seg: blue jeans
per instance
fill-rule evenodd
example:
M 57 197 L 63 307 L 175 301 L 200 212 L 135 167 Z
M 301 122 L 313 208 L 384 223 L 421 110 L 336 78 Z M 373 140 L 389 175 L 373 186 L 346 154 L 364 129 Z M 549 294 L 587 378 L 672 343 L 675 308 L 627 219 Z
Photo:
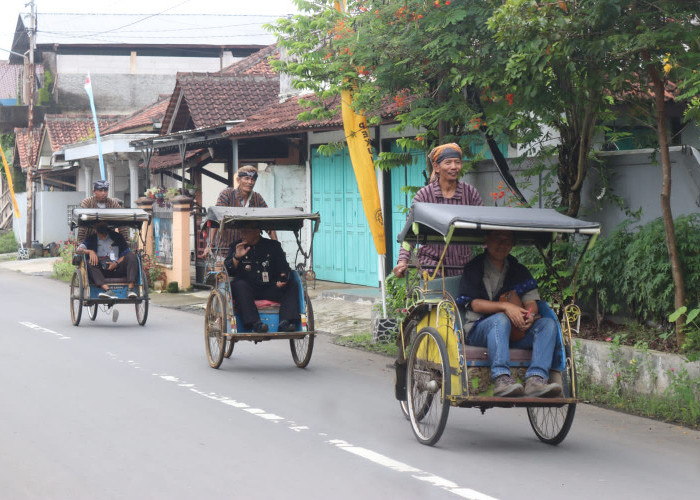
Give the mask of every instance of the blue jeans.
M 558 331 L 555 321 L 550 318 L 541 318 L 536 320 L 533 325 L 526 333 L 524 338 L 515 342 L 509 342 L 511 322 L 505 313 L 497 313 L 483 319 L 471 328 L 467 338 L 467 344 L 476 346 L 487 347 L 491 366 L 491 375 L 493 379 L 501 375 L 510 374 L 509 360 L 509 348 L 524 349 L 533 349 L 531 361 L 525 376 L 529 377 L 535 375 L 542 376 L 546 381 L 549 377 L 549 371 L 553 364 L 555 368 L 559 368 L 561 364 L 561 356 L 559 350 L 554 348 L 560 346 Z

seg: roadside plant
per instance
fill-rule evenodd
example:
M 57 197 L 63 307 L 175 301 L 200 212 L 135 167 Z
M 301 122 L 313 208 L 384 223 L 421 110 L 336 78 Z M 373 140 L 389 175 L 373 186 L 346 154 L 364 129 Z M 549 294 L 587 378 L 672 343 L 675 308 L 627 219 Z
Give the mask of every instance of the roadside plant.
M 678 321 L 681 316 L 687 313 L 686 320 L 684 327 L 685 337 L 685 341 L 681 347 L 682 351 L 688 354 L 689 360 L 697 360 L 700 356 L 700 303 L 697 307 L 689 311 L 685 305 L 672 313 L 669 317 L 669 321 L 673 323 Z
M 74 272 L 75 267 L 72 262 L 75 251 L 76 242 L 72 240 L 68 240 L 60 242 L 59 253 L 60 259 L 53 263 L 54 276 L 61 281 L 70 281 L 71 278 Z
M 149 288 L 153 289 L 155 281 L 161 281 L 165 282 L 166 280 L 165 274 L 162 268 L 156 262 L 154 258 L 149 255 L 144 251 L 141 255 L 141 261 L 143 269 L 147 276 L 149 285 Z

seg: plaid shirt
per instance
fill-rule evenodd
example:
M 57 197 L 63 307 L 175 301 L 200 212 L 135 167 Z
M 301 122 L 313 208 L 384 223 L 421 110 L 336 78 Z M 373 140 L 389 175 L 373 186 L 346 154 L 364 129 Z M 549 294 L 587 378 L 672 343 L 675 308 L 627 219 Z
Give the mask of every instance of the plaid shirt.
M 95 234 L 91 227 L 79 227 L 77 240 L 79 244 L 85 241 L 90 235 Z M 97 200 L 95 196 L 91 196 L 82 200 L 79 208 L 98 208 Z M 123 204 L 122 200 L 107 197 L 105 201 L 105 208 L 123 208 Z M 119 232 L 125 239 L 128 243 L 129 239 L 129 227 L 120 227 Z
M 216 202 L 216 206 L 235 207 L 245 207 L 247 199 L 239 188 L 228 187 L 220 192 Z M 241 239 L 240 235 L 238 230 L 225 230 L 221 236 L 221 251 L 226 253 L 233 242 Z M 259 193 L 252 191 L 250 195 L 249 207 L 260 208 L 264 208 L 268 206 L 263 198 Z
M 421 188 L 414 197 L 413 203 L 420 202 L 437 203 L 451 205 L 471 205 L 482 206 L 483 202 L 477 190 L 469 184 L 459 181 L 453 197 L 445 199 L 437 180 Z M 459 269 L 446 269 L 446 276 L 462 275 L 462 267 L 472 259 L 469 245 L 455 244 L 449 246 L 446 252 L 443 264 L 447 266 L 459 266 Z M 444 244 L 438 243 L 429 243 L 421 246 L 418 251 L 418 261 L 421 267 L 426 267 L 434 269 L 444 249 Z M 398 260 L 410 261 L 410 252 L 402 247 L 399 253 Z

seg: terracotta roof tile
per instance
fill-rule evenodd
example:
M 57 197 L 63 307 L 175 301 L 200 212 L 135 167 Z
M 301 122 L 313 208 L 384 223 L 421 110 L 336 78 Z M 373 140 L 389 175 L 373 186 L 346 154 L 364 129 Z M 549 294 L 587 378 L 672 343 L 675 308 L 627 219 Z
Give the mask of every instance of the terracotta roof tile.
M 236 62 L 221 70 L 220 74 L 255 75 L 277 76 L 277 72 L 272 67 L 269 61 L 270 58 L 279 59 L 279 53 L 275 43 L 258 51 L 245 58 Z
M 163 169 L 176 168 L 181 166 L 181 158 L 179 153 L 171 153 L 169 154 L 155 154 L 150 158 L 149 167 L 153 173 Z M 187 151 L 185 155 L 185 162 L 194 158 L 198 161 L 200 160 L 200 156 L 204 153 L 208 154 L 208 150 L 206 148 L 202 149 Z M 142 168 L 145 168 L 145 163 L 141 160 L 139 164 Z
M 95 134 L 93 120 L 92 116 L 68 115 L 46 115 L 44 121 L 48 138 L 53 152 L 60 150 L 64 145 L 76 143 L 92 138 Z M 116 116 L 100 116 L 98 123 L 101 131 L 117 122 L 122 117 Z
M 15 153 L 18 157 L 20 166 L 22 170 L 26 170 L 30 166 L 36 166 L 40 141 L 41 140 L 42 128 L 34 128 L 31 135 L 32 139 L 32 154 L 30 154 L 29 147 L 29 142 L 30 134 L 28 128 L 14 128 L 15 138 Z M 17 157 L 12 161 L 17 166 Z
M 103 134 L 131 132 L 154 132 L 154 123 L 162 123 L 163 118 L 171 96 L 160 97 L 158 101 L 115 123 L 100 131 Z
M 161 130 L 162 135 L 166 134 L 171 120 L 174 120 L 172 131 L 178 131 L 222 125 L 228 121 L 243 119 L 278 100 L 279 84 L 279 77 L 226 74 L 202 73 L 179 73 L 174 93 L 168 105 Z M 179 100 L 180 104 L 177 116 L 173 114 Z

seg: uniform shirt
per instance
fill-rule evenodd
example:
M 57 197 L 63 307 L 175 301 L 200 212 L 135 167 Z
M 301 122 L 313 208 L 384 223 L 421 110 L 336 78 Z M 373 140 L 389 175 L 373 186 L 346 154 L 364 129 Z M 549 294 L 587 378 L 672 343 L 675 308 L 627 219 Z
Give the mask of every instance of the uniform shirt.
M 262 196 L 258 193 L 254 191 L 251 192 L 249 198 L 245 196 L 239 188 L 228 187 L 220 192 L 216 202 L 216 206 L 233 207 L 245 207 L 264 208 L 268 206 Z M 221 247 L 225 249 L 230 247 L 232 242 L 241 240 L 240 231 L 233 229 L 226 229 L 221 236 Z
M 234 269 L 233 262 L 236 246 L 240 240 L 231 245 L 224 263 L 230 275 L 236 279 L 241 279 L 247 282 L 255 289 L 260 290 L 276 284 L 277 281 L 287 281 L 290 277 L 290 269 L 280 242 L 261 237 L 257 244 L 251 246 L 247 254 L 238 261 L 238 266 Z
M 95 233 L 91 235 L 80 244 L 79 248 L 81 248 L 95 251 L 100 260 L 112 260 L 110 253 L 114 252 L 114 261 L 131 251 L 128 244 L 121 234 L 110 230 L 106 238 L 103 240 Z
M 458 181 L 456 190 L 452 198 L 444 198 L 439 183 L 435 181 L 419 189 L 412 202 L 420 202 L 437 203 L 451 205 L 473 205 L 482 206 L 483 202 L 476 188 L 464 182 Z M 447 249 L 443 263 L 447 266 L 458 266 L 458 268 L 445 270 L 447 276 L 461 274 L 463 265 L 471 259 L 470 246 L 461 244 L 452 244 Z M 428 243 L 421 246 L 418 251 L 418 261 L 421 267 L 428 267 L 429 271 L 433 271 L 444 250 L 444 244 L 438 243 Z M 410 263 L 410 252 L 402 247 L 400 250 L 398 260 L 404 260 Z

